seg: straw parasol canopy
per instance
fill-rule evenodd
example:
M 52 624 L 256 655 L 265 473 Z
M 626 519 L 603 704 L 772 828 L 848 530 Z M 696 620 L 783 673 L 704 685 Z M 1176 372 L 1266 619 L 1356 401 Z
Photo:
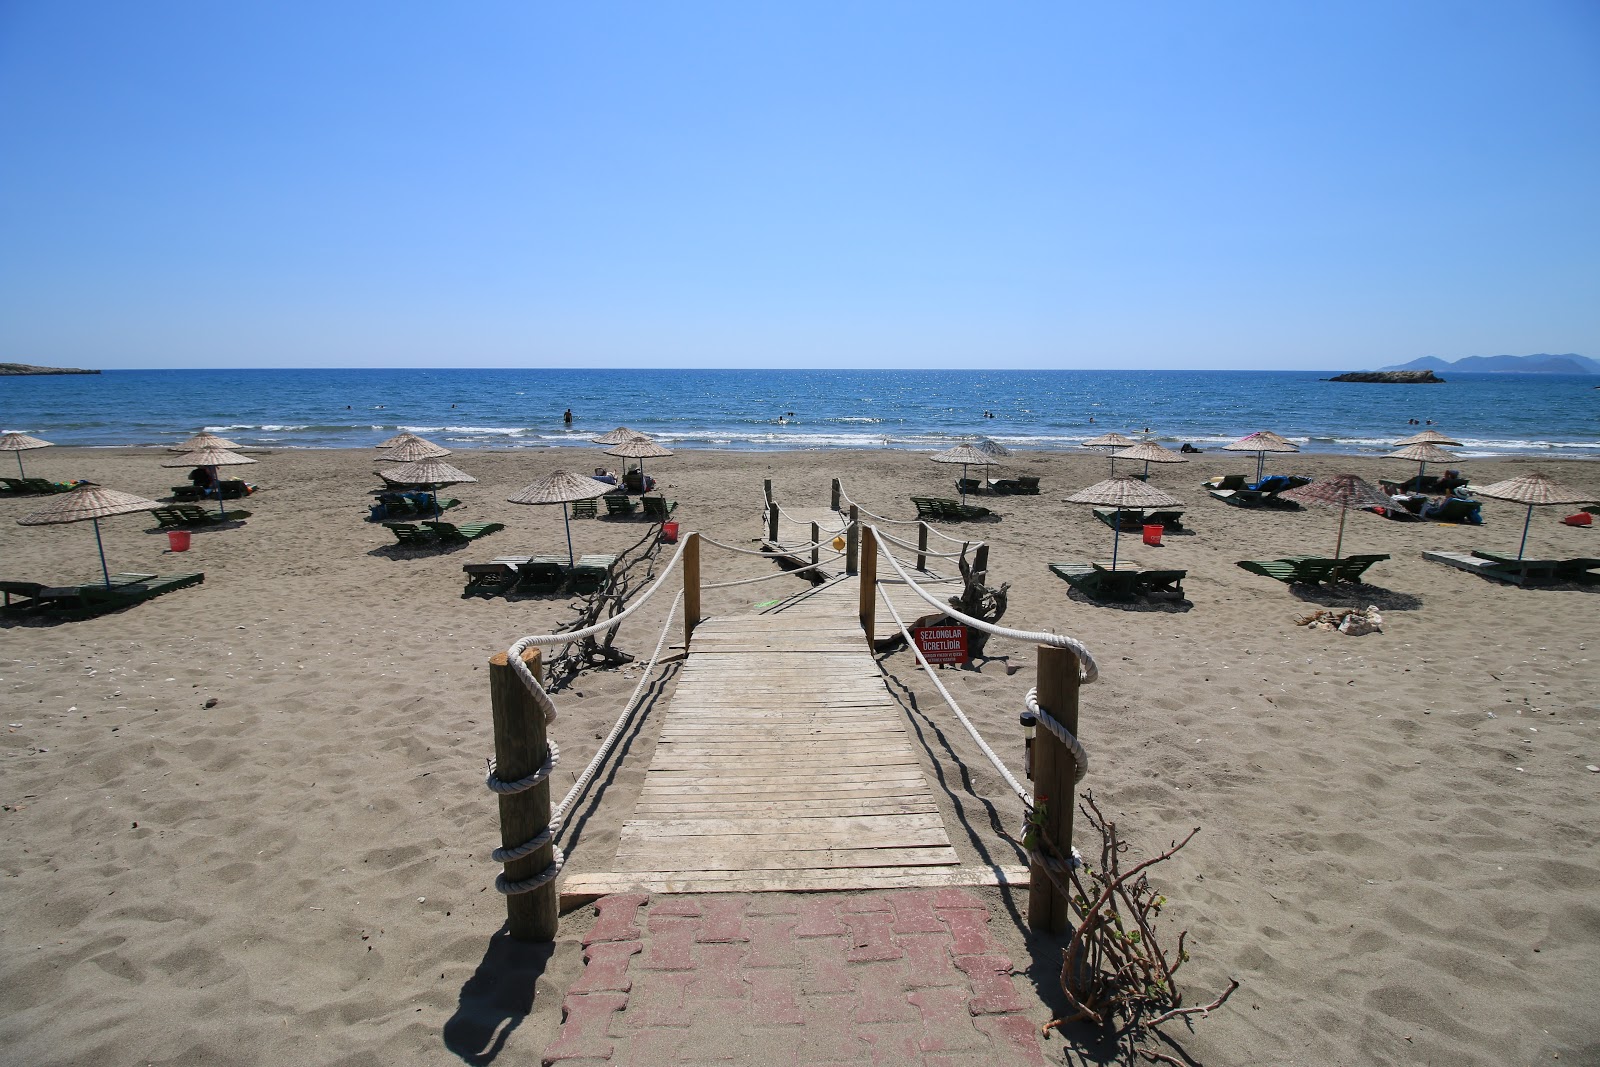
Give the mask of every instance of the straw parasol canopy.
M 1524 552 L 1532 511 L 1535 506 L 1585 503 L 1594 500 L 1594 494 L 1585 494 L 1560 485 L 1541 473 L 1533 472 L 1516 478 L 1500 481 L 1484 487 L 1475 487 L 1473 491 L 1481 496 L 1527 504 L 1527 515 L 1517 559 L 1521 560 Z
M 16 453 L 19 466 L 19 477 L 26 477 L 21 456 L 22 451 L 51 446 L 50 442 L 18 432 L 11 432 L 0 435 L 0 451 L 12 451 Z
M 381 450 L 386 449 L 391 449 L 411 440 L 424 440 L 411 431 L 403 431 L 379 443 L 373 447 Z
M 476 478 L 436 457 L 403 463 L 390 469 L 377 471 L 380 477 L 392 482 L 427 487 L 431 492 L 442 486 L 477 482 Z M 440 512 L 435 495 L 434 501 L 436 517 Z
M 614 445 L 630 440 L 642 439 L 649 440 L 648 436 L 642 433 L 623 426 L 619 426 L 613 430 L 592 439 L 592 443 L 607 445 Z
M 162 506 L 157 502 L 89 483 L 85 483 L 70 491 L 53 498 L 49 505 L 39 511 L 17 520 L 19 524 L 26 526 L 63 524 L 87 520 L 93 521 L 106 587 L 111 587 L 99 526 L 99 518 L 153 510 Z
M 1335 561 L 1340 559 L 1345 522 L 1349 508 L 1389 507 L 1393 502 L 1378 489 L 1353 474 L 1342 474 L 1309 483 L 1280 493 L 1279 497 L 1314 506 L 1340 509 L 1340 521 L 1334 557 Z
M 1421 444 L 1446 445 L 1462 446 L 1463 442 L 1452 439 L 1438 431 L 1430 429 L 1394 442 L 1398 446 Z
M 1116 432 L 1110 432 L 1083 442 L 1083 447 L 1098 448 L 1104 448 L 1110 450 L 1110 473 L 1114 475 L 1116 451 L 1137 445 L 1138 441 Z
M 1138 478 L 1125 476 L 1104 480 L 1067 497 L 1066 502 L 1132 509 L 1171 507 L 1180 505 L 1182 501 Z M 1113 525 L 1113 543 L 1112 568 L 1115 570 L 1121 526 L 1120 521 Z
M 1263 477 L 1265 452 L 1291 453 L 1300 451 L 1298 446 L 1272 431 L 1263 430 L 1251 434 L 1239 440 L 1224 446 L 1224 450 L 1233 451 L 1256 452 L 1258 456 L 1257 481 Z
M 673 452 L 658 444 L 643 434 L 635 434 L 634 436 L 618 442 L 603 450 L 605 454 L 625 458 L 635 459 L 639 461 L 639 492 L 643 492 L 647 484 L 644 479 L 644 459 L 672 456 Z
M 965 494 L 966 469 L 970 465 L 981 465 L 986 467 L 994 462 L 995 455 L 971 443 L 964 443 L 928 457 L 935 463 L 962 464 L 961 489 L 961 497 L 964 504 Z
M 1460 458 L 1458 454 L 1450 452 L 1431 443 L 1415 443 L 1388 454 L 1384 457 L 1419 461 L 1419 469 L 1417 476 L 1420 482 L 1427 462 L 1447 463 Z
M 407 462 L 435 458 L 451 454 L 450 450 L 419 437 L 413 435 L 408 439 L 403 441 L 384 452 L 380 459 Z
M 593 499 L 615 490 L 614 486 L 594 479 L 563 470 L 557 470 L 529 485 L 507 501 L 515 504 L 544 505 L 561 503 L 569 548 L 569 567 L 575 564 L 570 528 L 569 501 Z
M 254 464 L 259 461 L 222 448 L 211 447 L 189 452 L 162 463 L 162 467 L 202 467 L 215 468 L 221 466 L 230 466 Z M 226 516 L 225 504 L 219 487 L 218 491 L 219 515 Z
M 1150 463 L 1188 463 L 1186 458 L 1165 448 L 1154 441 L 1144 441 L 1112 454 L 1115 459 L 1143 460 L 1145 464 L 1144 476 L 1148 476 Z
M 219 436 L 208 431 L 202 431 L 181 442 L 169 447 L 168 451 L 179 452 L 191 452 L 206 449 L 231 449 L 240 447 L 237 443 Z
M 1008 457 L 1011 453 L 1009 449 L 987 437 L 983 437 L 971 443 L 973 447 L 991 456 L 998 458 Z

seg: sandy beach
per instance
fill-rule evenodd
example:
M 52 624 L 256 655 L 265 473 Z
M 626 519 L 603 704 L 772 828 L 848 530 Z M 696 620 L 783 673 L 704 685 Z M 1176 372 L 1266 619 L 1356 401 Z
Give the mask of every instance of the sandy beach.
M 551 631 L 574 616 L 572 597 L 462 598 L 464 563 L 565 548 L 560 508 L 515 506 L 504 499 L 545 473 L 608 462 L 596 448 L 456 452 L 448 460 L 481 480 L 455 489 L 454 521 L 503 521 L 507 529 L 457 550 L 401 550 L 367 514 L 374 464 L 371 450 L 253 451 L 251 518 L 231 528 L 200 530 L 179 555 L 146 514 L 101 523 L 111 571 L 205 572 L 205 582 L 117 613 L 65 624 L 1 620 L 0 691 L 5 693 L 3 981 L 0 1062 L 31 1065 L 531 1063 L 559 1032 L 562 991 L 580 974 L 588 907 L 567 914 L 549 960 L 501 973 L 496 804 L 481 782 L 491 750 L 486 660 L 523 635 Z M 1190 930 L 1189 999 L 1200 1003 L 1236 976 L 1242 988 L 1182 1045 L 1201 1064 L 1600 1063 L 1594 996 L 1600 979 L 1600 666 L 1600 587 L 1513 588 L 1422 560 L 1424 549 L 1516 551 L 1525 508 L 1486 499 L 1483 526 L 1401 523 L 1353 512 L 1344 551 L 1389 553 L 1358 593 L 1303 592 L 1236 567 L 1235 560 L 1333 551 L 1337 512 L 1229 508 L 1197 488 L 1206 476 L 1254 470 L 1254 456 L 1212 451 L 1153 471 L 1150 481 L 1184 500 L 1186 530 L 1151 548 L 1124 534 L 1122 548 L 1143 562 L 1187 570 L 1184 600 L 1102 606 L 1071 592 L 1046 564 L 1108 555 L 1112 531 L 1064 496 L 1106 476 L 1104 457 L 1019 452 L 994 473 L 1038 475 L 1042 495 L 981 499 L 1002 518 L 947 529 L 991 544 L 990 580 L 1011 583 L 1007 625 L 1066 632 L 1091 646 L 1103 676 L 1082 694 L 1082 736 L 1095 761 L 1085 786 L 1143 851 L 1203 827 L 1193 844 L 1157 872 L 1175 924 Z M 910 494 L 952 496 L 955 472 L 911 451 L 684 452 L 649 464 L 682 527 L 748 547 L 758 535 L 763 478 L 785 507 L 826 507 L 831 477 L 872 512 L 911 519 Z M 881 657 L 962 858 L 1018 864 L 1019 807 L 903 650 Z M 571 871 L 608 871 L 673 688 L 670 667 L 639 725 L 578 811 L 563 841 Z M 1034 675 L 1032 647 L 996 638 L 980 668 L 940 676 L 1016 771 L 1023 762 L 1017 711 Z M 4 578 L 66 584 L 99 574 L 90 526 L 18 527 L 47 497 L 0 497 Z M 182 479 L 157 450 L 56 448 L 28 453 L 28 472 L 162 498 Z M 638 679 L 626 669 L 586 674 L 560 694 L 558 796 L 587 761 Z M 998 936 L 1032 969 L 1014 980 L 1041 1025 L 1059 1008 L 1051 958 L 1009 920 L 1026 912 L 1025 894 L 986 890 Z M 1476 485 L 1535 470 L 1600 499 L 1600 464 L 1512 459 L 1460 464 Z M 1569 507 L 1534 512 L 1528 555 L 1600 556 L 1600 532 L 1559 524 Z M 1384 632 L 1355 638 L 1295 624 L 1321 606 L 1380 608 Z M 1310 474 L 1411 475 L 1398 461 L 1303 454 L 1271 467 Z M 646 523 L 574 520 L 577 552 L 618 552 L 640 540 Z M 705 594 L 705 614 L 738 613 L 806 586 L 791 578 Z M 624 629 L 616 644 L 647 658 L 671 598 L 656 597 Z M 706 580 L 768 574 L 770 562 L 706 550 Z M 1055 1036 L 1043 1044 L 1049 1062 L 1079 1062 Z

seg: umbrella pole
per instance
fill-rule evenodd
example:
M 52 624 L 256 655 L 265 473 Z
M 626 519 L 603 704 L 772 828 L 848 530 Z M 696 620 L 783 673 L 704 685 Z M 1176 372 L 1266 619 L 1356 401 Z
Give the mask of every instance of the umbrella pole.
M 19 477 L 26 477 L 23 467 L 22 454 L 20 450 L 16 452 L 16 456 L 19 466 Z
M 1149 479 L 1148 478 L 1150 462 L 1151 461 L 1147 460 L 1145 466 L 1144 472 L 1143 472 L 1145 480 Z
M 1525 549 L 1526 541 L 1531 520 L 1531 516 L 1534 505 L 1530 503 L 1528 506 L 1524 529 L 1522 536 L 1521 543 L 1519 544 L 1518 561 L 1522 560 Z
M 567 538 L 569 549 L 569 570 L 575 566 L 575 561 L 570 531 L 570 516 L 567 502 L 563 501 L 563 512 Z
M 109 577 L 109 571 L 106 563 L 100 529 L 98 522 L 98 517 L 93 519 L 96 538 L 105 584 L 108 589 L 112 587 Z
M 1336 547 L 1334 560 L 1337 564 L 1341 556 L 1342 546 L 1342 537 L 1348 511 L 1348 507 L 1341 507 L 1340 521 L 1336 543 Z
M 962 463 L 962 475 L 960 488 L 961 501 L 964 506 L 965 500 L 966 491 L 965 487 L 967 478 L 967 464 Z

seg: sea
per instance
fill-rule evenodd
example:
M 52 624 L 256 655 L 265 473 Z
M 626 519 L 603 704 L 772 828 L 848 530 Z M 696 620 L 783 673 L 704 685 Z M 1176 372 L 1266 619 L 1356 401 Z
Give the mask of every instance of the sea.
M 668 447 L 755 450 L 878 448 L 937 450 L 980 435 L 1017 449 L 1073 449 L 1108 431 L 1208 449 L 1269 428 L 1314 453 L 1383 454 L 1396 440 L 1432 426 L 1461 442 L 1461 455 L 1600 458 L 1600 376 L 1444 373 L 1446 384 L 1406 385 L 1330 382 L 1333 371 L 920 370 L 458 369 L 364 369 L 118 370 L 89 375 L 0 377 L 0 431 L 19 430 L 61 446 L 165 446 L 204 428 L 247 446 L 282 448 L 368 447 L 404 428 L 453 448 L 591 447 L 588 439 L 622 424 L 649 434 Z

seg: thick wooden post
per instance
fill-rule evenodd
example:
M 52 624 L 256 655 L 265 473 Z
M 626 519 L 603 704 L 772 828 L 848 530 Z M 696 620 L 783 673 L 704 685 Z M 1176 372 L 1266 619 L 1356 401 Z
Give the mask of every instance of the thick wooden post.
M 973 576 L 981 582 L 986 574 L 989 550 L 988 544 L 982 544 L 975 550 L 972 566 Z
M 1070 854 L 1075 804 L 1075 762 L 1070 749 L 1042 725 L 1037 729 L 1033 749 L 1035 799 L 1046 808 L 1043 834 L 1065 854 Z M 1079 667 L 1077 655 L 1068 649 L 1037 645 L 1037 698 L 1039 706 L 1077 736 L 1079 716 Z M 1030 860 L 1029 926 L 1035 930 L 1062 933 L 1072 928 L 1073 922 L 1068 899 L 1058 892 L 1040 863 Z M 1071 884 L 1063 870 L 1056 875 L 1065 884 Z M 1036 852 L 1043 854 L 1044 846 L 1042 842 Z
M 858 574 L 859 529 L 858 510 L 857 505 L 852 505 L 849 514 L 849 524 L 846 534 L 846 574 Z
M 814 567 L 820 563 L 820 528 L 818 523 L 813 522 L 810 526 L 810 540 L 812 544 L 810 564 Z M 817 582 L 819 576 L 816 570 L 808 571 L 808 577 L 813 583 Z
M 699 542 L 698 533 L 691 532 L 686 537 L 683 552 L 683 600 L 684 622 L 684 644 L 687 649 L 700 616 L 701 590 Z
M 776 547 L 778 540 L 778 528 L 779 514 L 773 496 L 772 481 L 767 478 L 764 482 L 764 490 L 767 508 L 768 542 Z
M 491 656 L 489 676 L 495 746 L 496 774 L 502 781 L 514 781 L 536 772 L 548 756 L 545 717 L 503 653 Z M 548 827 L 551 814 L 550 787 L 548 780 L 522 792 L 498 795 L 502 847 L 514 848 L 542 834 Z M 532 891 L 506 896 L 509 934 L 517 940 L 553 942 L 558 929 L 558 900 L 556 879 Z M 522 881 L 536 876 L 551 866 L 554 856 L 553 842 L 524 857 L 506 863 L 503 870 L 508 881 Z M 537 678 L 541 670 L 541 655 L 536 648 L 523 653 L 523 661 Z
M 864 631 L 869 651 L 875 650 L 875 610 L 877 595 L 876 571 L 877 567 L 877 540 L 871 528 L 863 530 L 860 548 L 859 597 L 858 601 L 860 621 Z
M 841 496 L 841 484 L 838 478 L 831 479 L 831 510 L 836 512 L 840 510 Z
M 916 568 L 920 571 L 927 571 L 927 558 L 926 553 L 928 544 L 929 532 L 928 524 L 924 521 L 918 523 L 918 554 L 916 558 Z

